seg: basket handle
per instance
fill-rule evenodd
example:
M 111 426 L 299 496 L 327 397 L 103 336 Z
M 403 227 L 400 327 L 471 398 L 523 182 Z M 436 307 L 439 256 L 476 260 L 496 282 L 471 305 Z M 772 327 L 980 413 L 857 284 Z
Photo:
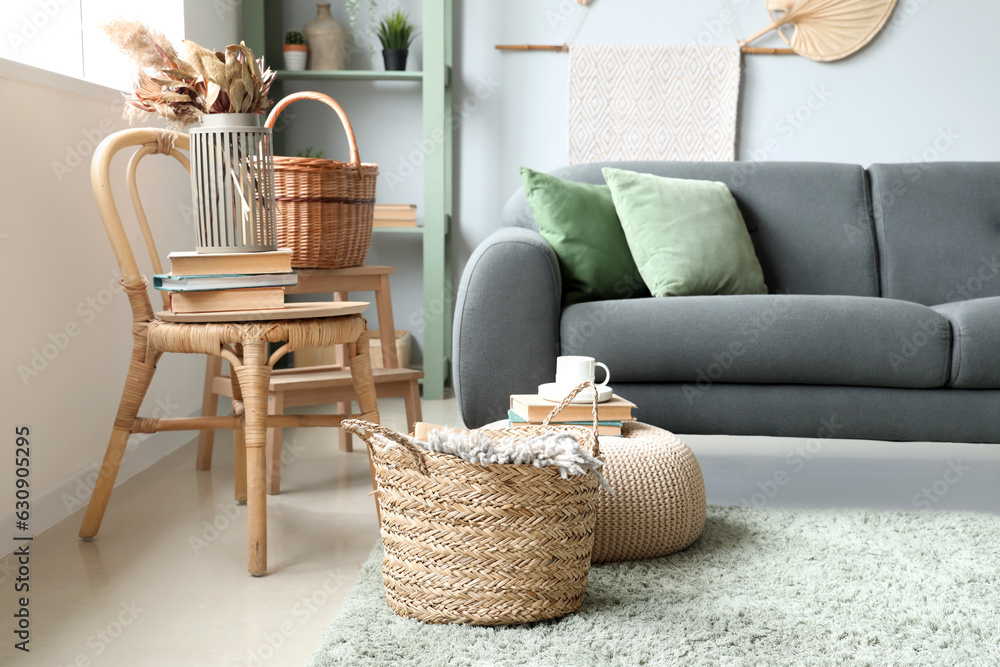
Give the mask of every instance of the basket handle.
M 276 104 L 269 114 L 265 122 L 265 128 L 273 128 L 276 123 L 278 117 L 284 109 L 294 102 L 301 100 L 311 100 L 323 102 L 329 106 L 336 112 L 342 123 L 348 139 L 350 152 L 350 161 L 353 165 L 360 166 L 360 157 L 353 128 L 346 114 L 342 108 L 333 98 L 321 93 L 310 91 L 303 91 L 286 96 Z
M 593 456 L 599 456 L 598 444 L 599 440 L 598 403 L 598 393 L 594 384 L 592 381 L 585 381 L 577 386 L 565 397 L 561 403 L 554 408 L 542 422 L 542 426 L 549 426 L 550 421 L 558 415 L 562 410 L 568 406 L 571 402 L 580 392 L 589 387 L 593 390 L 592 408 L 592 412 L 594 439 L 594 449 Z
M 372 441 L 372 436 L 377 434 L 403 446 L 414 459 L 419 471 L 425 475 L 429 474 L 423 459 L 421 450 L 410 442 L 408 438 L 392 430 L 376 424 L 362 420 L 348 419 L 341 422 L 341 428 L 362 438 L 368 447 L 374 449 L 374 445 Z

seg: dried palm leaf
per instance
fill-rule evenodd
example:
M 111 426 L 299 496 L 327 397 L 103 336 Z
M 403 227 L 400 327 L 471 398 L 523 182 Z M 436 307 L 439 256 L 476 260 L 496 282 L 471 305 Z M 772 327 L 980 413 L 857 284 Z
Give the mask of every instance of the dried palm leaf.
M 870 42 L 886 23 L 895 5 L 897 0 L 766 0 L 766 6 L 772 18 L 771 25 L 740 43 L 744 46 L 775 29 L 795 52 L 813 60 L 826 62 L 840 59 L 852 54 Z M 795 28 L 790 38 L 778 28 L 788 24 Z
M 126 97 L 128 104 L 126 115 L 131 122 L 139 112 L 157 113 L 165 117 L 172 126 L 182 126 L 192 123 L 205 114 L 218 113 L 263 113 L 271 103 L 267 96 L 275 73 L 264 67 L 263 60 L 255 60 L 251 51 L 243 44 L 228 46 L 224 52 L 212 51 L 186 39 L 183 43 L 186 60 L 182 59 L 164 35 L 135 21 L 116 20 L 105 24 L 104 28 L 118 47 L 140 68 L 134 83 L 134 93 Z

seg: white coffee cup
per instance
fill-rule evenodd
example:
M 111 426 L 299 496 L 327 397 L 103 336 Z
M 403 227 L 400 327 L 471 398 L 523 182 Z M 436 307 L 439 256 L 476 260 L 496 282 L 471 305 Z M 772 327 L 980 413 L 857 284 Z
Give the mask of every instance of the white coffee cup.
M 584 382 L 595 382 L 595 376 L 596 367 L 602 368 L 605 373 L 604 380 L 597 386 L 606 386 L 610 380 L 610 371 L 606 365 L 596 361 L 593 357 L 583 356 L 558 356 L 556 362 L 557 367 L 555 380 L 557 385 L 572 388 Z

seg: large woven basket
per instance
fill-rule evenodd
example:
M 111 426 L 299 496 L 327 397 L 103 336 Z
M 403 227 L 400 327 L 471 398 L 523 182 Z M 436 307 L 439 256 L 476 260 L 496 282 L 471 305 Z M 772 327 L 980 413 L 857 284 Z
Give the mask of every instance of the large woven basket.
M 476 465 L 453 455 L 430 452 L 416 446 L 405 436 L 367 422 L 346 419 L 341 426 L 365 440 L 369 449 L 376 482 L 384 554 L 383 577 L 388 604 L 396 614 L 432 623 L 464 623 L 476 625 L 514 624 L 557 618 L 580 609 L 584 597 L 593 547 L 599 482 L 593 473 L 563 479 L 557 469 L 512 464 Z M 509 436 L 534 436 L 556 429 L 546 425 L 480 431 L 495 440 Z M 558 427 L 579 437 L 583 450 L 599 455 L 596 430 L 579 427 Z
M 349 142 L 350 162 L 316 158 L 274 156 L 277 246 L 292 249 L 292 267 L 297 268 L 340 268 L 364 264 L 371 243 L 378 164 L 361 163 L 353 129 L 344 111 L 334 99 L 317 92 L 299 92 L 283 98 L 270 113 L 264 126 L 273 128 L 282 111 L 292 103 L 301 100 L 321 101 L 331 107 L 341 120 Z

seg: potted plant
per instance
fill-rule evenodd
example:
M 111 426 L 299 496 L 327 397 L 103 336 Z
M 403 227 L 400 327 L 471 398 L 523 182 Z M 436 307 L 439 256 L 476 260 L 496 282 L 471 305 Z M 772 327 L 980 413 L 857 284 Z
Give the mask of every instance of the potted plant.
M 406 62 L 408 50 L 418 33 L 409 19 L 408 15 L 399 8 L 381 19 L 377 34 L 383 48 L 383 55 L 386 71 L 402 71 L 406 69 Z
M 283 47 L 284 61 L 286 70 L 297 71 L 304 70 L 306 66 L 308 51 L 303 34 L 301 32 L 293 30 L 286 33 L 285 38 L 285 43 Z

